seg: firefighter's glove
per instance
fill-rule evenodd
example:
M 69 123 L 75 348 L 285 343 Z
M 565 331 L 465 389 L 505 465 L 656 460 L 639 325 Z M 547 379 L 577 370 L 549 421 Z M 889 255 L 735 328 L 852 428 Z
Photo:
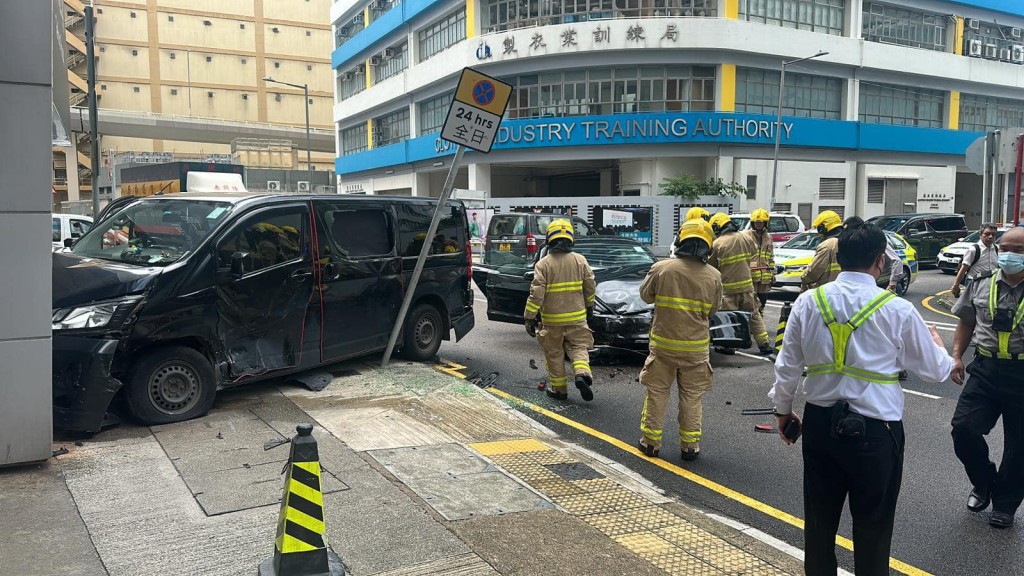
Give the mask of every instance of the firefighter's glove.
M 537 320 L 534 318 L 530 319 L 526 319 L 525 324 L 526 331 L 530 337 L 535 338 L 537 331 Z

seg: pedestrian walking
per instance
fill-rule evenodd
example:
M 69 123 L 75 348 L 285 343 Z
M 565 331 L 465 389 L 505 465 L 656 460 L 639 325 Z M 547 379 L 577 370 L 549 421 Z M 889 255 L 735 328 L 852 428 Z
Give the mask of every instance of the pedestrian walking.
M 736 224 L 725 214 L 720 212 L 711 216 L 710 223 L 716 235 L 709 262 L 721 272 L 724 294 L 721 309 L 728 311 L 744 311 L 750 313 L 750 331 L 758 346 L 760 355 L 771 355 L 775 349 L 769 344 L 768 335 L 754 290 L 749 263 L 756 249 L 755 245 L 749 236 L 739 233 Z
M 707 264 L 714 240 L 711 225 L 699 217 L 684 223 L 675 242 L 674 257 L 654 263 L 641 286 L 640 295 L 645 302 L 655 305 L 650 335 L 649 355 L 640 374 L 640 382 L 647 388 L 641 419 L 639 449 L 650 457 L 658 457 L 662 443 L 665 414 L 673 383 L 678 387 L 678 420 L 682 460 L 693 461 L 699 456 L 702 433 L 702 396 L 712 387 L 712 371 L 709 361 L 709 317 L 717 311 L 722 300 L 722 277 L 719 271 Z
M 989 525 L 1004 529 L 1013 525 L 1015 513 L 1024 499 L 1024 329 L 1020 327 L 1024 308 L 1024 228 L 1014 227 L 1002 236 L 996 271 L 986 277 L 979 277 L 967 287 L 951 310 L 960 319 L 954 335 L 953 354 L 955 361 L 953 381 L 963 387 L 952 420 L 952 434 L 955 454 L 962 463 L 973 487 L 966 502 L 968 510 L 980 512 L 992 505 Z M 998 467 L 989 459 L 989 447 L 985 437 L 993 428 L 1000 417 L 1003 421 L 1004 441 L 1002 460 Z M 961 358 L 973 338 L 976 346 L 974 359 L 966 369 Z
M 575 384 L 585 402 L 593 400 L 592 374 L 589 362 L 589 350 L 594 344 L 593 335 L 587 324 L 595 299 L 595 276 L 585 257 L 572 251 L 574 240 L 573 226 L 568 220 L 558 219 L 551 222 L 547 229 L 547 254 L 536 265 L 524 314 L 528 335 L 537 338 L 545 357 L 549 380 L 546 392 L 549 397 L 566 401 L 568 394 L 565 355 L 572 363 Z
M 769 396 L 773 400 L 780 435 L 787 445 L 796 441 L 793 432 L 803 431 L 803 483 L 805 522 L 805 571 L 810 576 L 836 575 L 835 540 L 844 504 L 848 497 L 852 517 L 855 567 L 857 576 L 888 575 L 893 522 L 902 478 L 905 441 L 903 423 L 904 394 L 898 380 L 899 369 L 908 369 L 927 382 L 941 382 L 949 376 L 954 365 L 934 327 L 928 329 L 913 305 L 876 285 L 885 267 L 885 233 L 873 224 L 853 224 L 838 236 L 838 260 L 842 270 L 835 281 L 800 295 L 795 301 L 775 368 L 776 379 Z M 793 411 L 794 398 L 805 368 L 804 393 L 806 401 L 803 422 Z
M 961 265 L 958 271 L 951 288 L 952 294 L 958 299 L 961 295 L 961 285 L 968 285 L 976 279 L 990 276 L 998 267 L 998 246 L 994 243 L 997 230 L 994 224 L 985 224 L 980 231 L 978 242 L 971 246 L 963 256 Z
M 837 259 L 837 238 L 842 229 L 843 221 L 836 212 L 830 210 L 826 210 L 819 213 L 811 224 L 823 239 L 817 247 L 812 261 L 802 275 L 801 280 L 801 292 L 823 285 L 836 279 L 840 271 L 840 266 Z
M 755 251 L 750 262 L 751 275 L 756 295 L 760 306 L 759 310 L 762 314 L 767 301 L 767 297 L 775 278 L 774 246 L 772 237 L 768 230 L 768 224 L 770 220 L 770 216 L 767 210 L 759 208 L 753 211 L 751 215 L 751 228 L 745 231 L 755 245 Z

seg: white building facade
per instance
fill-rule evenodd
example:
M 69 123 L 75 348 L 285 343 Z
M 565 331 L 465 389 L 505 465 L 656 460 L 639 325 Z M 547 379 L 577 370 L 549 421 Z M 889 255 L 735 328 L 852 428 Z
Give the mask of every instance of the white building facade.
M 532 196 L 643 196 L 660 194 L 664 179 L 682 174 L 739 183 L 748 189 L 740 210 L 769 206 L 781 62 L 827 53 L 786 67 L 775 210 L 793 212 L 808 221 L 823 208 L 866 218 L 885 213 L 919 211 L 961 212 L 974 224 L 980 221 L 982 179 L 965 167 L 965 149 L 988 130 L 1024 125 L 1024 3 L 1014 0 L 907 1 L 825 0 L 337 0 L 333 5 L 335 92 L 339 191 L 344 193 L 438 195 L 455 147 L 438 137 L 461 69 L 468 66 L 512 84 L 512 98 L 491 154 L 467 153 L 455 187 L 486 191 L 493 198 Z

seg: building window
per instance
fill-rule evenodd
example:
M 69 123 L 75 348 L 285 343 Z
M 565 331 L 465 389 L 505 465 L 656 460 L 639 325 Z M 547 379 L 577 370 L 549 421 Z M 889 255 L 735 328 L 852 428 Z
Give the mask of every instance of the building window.
M 206 56 L 206 62 L 212 62 L 212 56 Z
M 837 35 L 843 35 L 845 18 L 844 9 L 845 0 L 739 0 L 739 19 L 772 25 Z
M 966 19 L 964 33 L 962 51 L 964 55 L 1008 62 L 1014 61 L 1014 48 L 1022 44 L 1022 29 L 1018 27 L 1009 27 L 975 19 Z
M 872 204 L 884 204 L 885 179 L 868 179 L 867 186 L 867 203 Z
M 339 47 L 365 28 L 365 23 L 362 11 L 360 12 L 347 21 L 337 23 L 335 30 L 335 47 Z
M 240 29 L 242 30 L 246 29 L 245 23 L 240 23 L 239 26 Z
M 860 121 L 870 123 L 942 128 L 944 119 L 943 114 L 945 107 L 945 92 L 920 88 L 875 84 L 862 81 L 860 85 Z
M 170 22 L 174 22 L 174 16 L 172 15 L 168 15 L 167 19 L 169 23 Z
M 791 213 L 791 203 L 776 202 L 774 205 L 774 209 L 773 212 L 778 213 Z M 805 226 L 809 227 L 809 223 L 805 223 Z
M 383 53 L 378 55 L 379 61 L 379 65 L 373 67 L 374 75 L 374 82 L 378 82 L 396 75 L 405 70 L 408 66 L 408 42 L 403 42 L 402 44 L 386 49 Z
M 409 110 L 407 106 L 401 109 L 373 120 L 373 136 L 374 148 L 397 143 L 408 139 L 410 126 L 409 123 Z
M 840 119 L 842 100 L 842 81 L 837 78 L 787 72 L 782 109 L 783 114 L 788 116 L 833 119 Z M 759 114 L 776 114 L 778 105 L 779 85 L 781 73 L 777 71 L 743 68 L 738 68 L 736 74 L 736 111 Z
M 757 179 L 757 175 L 748 175 L 746 178 L 746 199 L 751 200 L 756 200 Z
M 133 88 L 133 92 L 136 93 L 140 93 L 140 87 L 136 86 L 134 87 Z
M 340 89 L 340 99 L 344 100 L 366 89 L 365 70 L 362 63 L 354 68 L 339 75 Z
M 178 94 L 178 90 L 176 89 L 171 89 L 170 91 L 170 95 L 175 96 Z
M 306 30 L 305 33 L 306 37 L 311 37 L 311 35 L 312 35 L 310 30 Z
M 365 122 L 341 131 L 342 154 L 347 155 L 365 151 L 368 149 L 367 132 L 367 126 Z
M 845 200 L 845 178 L 819 178 L 819 187 L 818 196 L 819 200 Z
M 987 131 L 1005 127 L 1024 126 L 1024 101 L 1015 100 L 966 94 L 962 94 L 960 102 L 960 130 Z
M 463 8 L 436 22 L 418 32 L 419 52 L 419 60 L 423 61 L 461 41 L 466 38 L 466 12 Z
M 937 51 L 946 52 L 948 16 L 935 14 L 874 2 L 865 2 L 863 6 L 863 38 L 869 41 L 895 44 Z
M 452 94 L 449 92 L 418 104 L 419 134 L 424 135 L 439 131 L 443 125 L 452 100 Z
M 619 18 L 664 17 L 717 17 L 717 0 L 589 0 L 571 0 L 564 2 L 546 2 L 514 0 L 486 0 L 483 7 L 485 33 L 542 25 L 552 25 Z
M 524 118 L 644 112 L 687 111 L 709 111 L 714 109 L 715 71 L 714 67 L 686 66 L 634 66 L 628 67 L 571 70 L 523 75 L 507 79 L 513 88 L 507 114 L 508 118 Z
M 373 23 L 386 13 L 399 4 L 401 0 L 372 0 L 369 5 L 370 11 L 370 22 Z
M 835 212 L 841 219 L 845 219 L 845 206 L 833 206 L 819 205 L 819 213 L 823 211 L 830 210 Z

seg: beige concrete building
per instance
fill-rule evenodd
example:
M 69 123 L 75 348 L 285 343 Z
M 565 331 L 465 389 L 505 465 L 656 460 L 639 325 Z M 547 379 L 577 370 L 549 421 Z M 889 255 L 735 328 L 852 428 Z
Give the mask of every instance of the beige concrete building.
M 310 121 L 313 128 L 333 129 L 333 76 L 329 56 L 333 45 L 329 15 L 332 0 L 95 0 L 98 109 L 123 110 L 176 116 L 258 122 L 305 127 L 303 90 L 261 81 L 266 75 L 287 83 L 309 85 Z M 231 154 L 230 145 L 102 136 L 101 152 L 171 152 L 177 155 Z M 73 16 L 81 5 L 79 0 L 65 0 L 69 13 L 69 54 L 84 48 L 84 29 Z M 86 106 L 85 101 L 75 102 L 77 92 L 85 92 L 85 61 L 69 55 L 73 105 Z M 317 170 L 333 169 L 334 154 L 313 153 L 313 162 Z M 306 168 L 304 142 L 296 140 L 300 170 Z M 89 160 L 82 154 L 77 160 Z

